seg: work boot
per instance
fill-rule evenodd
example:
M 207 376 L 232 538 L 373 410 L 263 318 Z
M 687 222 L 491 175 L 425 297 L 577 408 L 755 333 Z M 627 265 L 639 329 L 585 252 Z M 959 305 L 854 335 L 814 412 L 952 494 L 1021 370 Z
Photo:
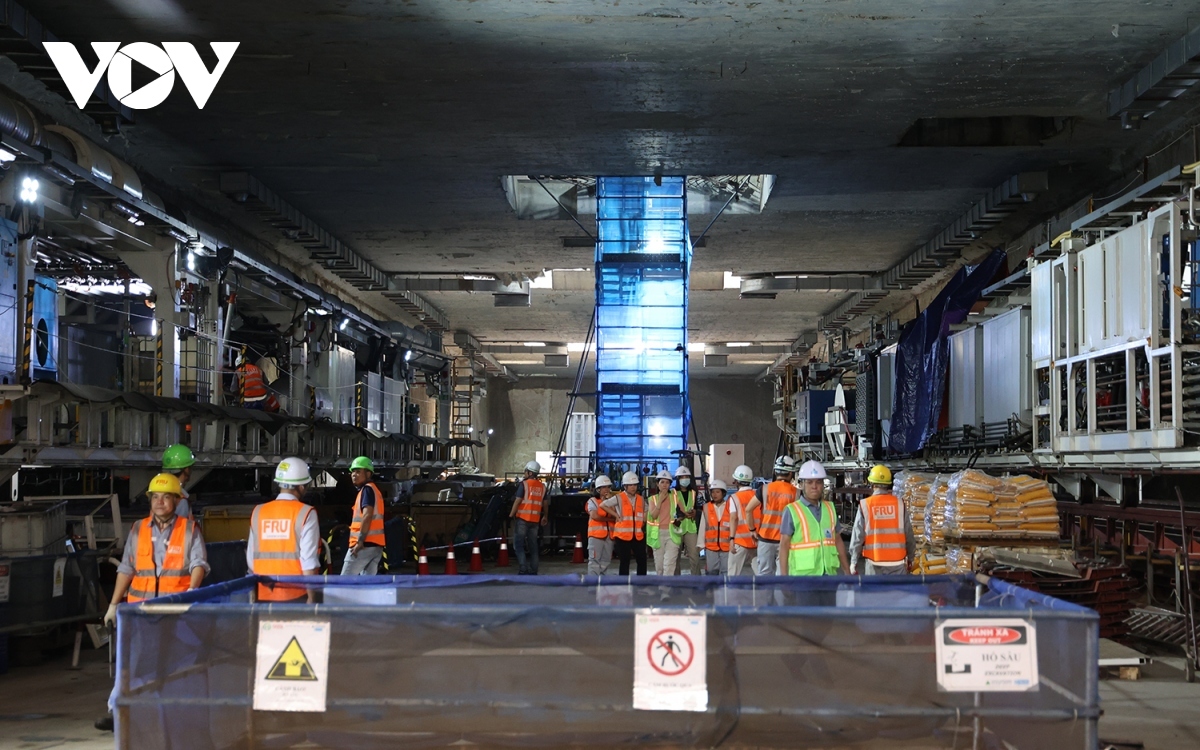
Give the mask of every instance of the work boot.
M 112 714 L 108 714 L 103 717 L 95 721 L 94 724 L 95 728 L 102 731 L 106 731 L 110 732 L 114 731 L 114 719 Z

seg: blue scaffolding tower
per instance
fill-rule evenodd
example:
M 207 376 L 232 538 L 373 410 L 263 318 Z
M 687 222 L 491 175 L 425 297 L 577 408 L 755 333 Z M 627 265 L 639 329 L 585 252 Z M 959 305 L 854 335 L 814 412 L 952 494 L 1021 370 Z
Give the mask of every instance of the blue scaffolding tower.
M 596 306 L 597 376 L 598 406 L 596 446 L 598 464 L 603 471 L 616 472 L 630 469 L 645 472 L 678 465 L 677 451 L 685 449 L 689 423 L 687 353 L 687 308 L 691 247 L 687 224 L 684 177 L 661 177 L 658 185 L 653 177 L 598 177 L 597 182 Z

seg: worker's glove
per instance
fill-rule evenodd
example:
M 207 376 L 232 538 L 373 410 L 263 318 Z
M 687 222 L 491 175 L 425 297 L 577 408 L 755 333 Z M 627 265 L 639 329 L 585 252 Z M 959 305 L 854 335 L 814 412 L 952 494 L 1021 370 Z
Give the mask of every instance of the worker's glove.
M 108 607 L 105 615 L 103 621 L 106 626 L 110 628 L 115 628 L 117 612 L 117 604 L 110 604 Z

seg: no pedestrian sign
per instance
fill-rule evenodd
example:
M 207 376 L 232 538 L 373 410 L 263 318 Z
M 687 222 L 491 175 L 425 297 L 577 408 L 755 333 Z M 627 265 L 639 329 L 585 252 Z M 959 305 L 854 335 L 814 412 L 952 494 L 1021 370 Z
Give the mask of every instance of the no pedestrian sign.
M 256 667 L 253 706 L 255 711 L 325 712 L 330 636 L 330 624 L 326 622 L 300 621 L 261 621 L 256 650 Z
M 947 692 L 1022 692 L 1038 689 L 1038 669 L 1035 624 L 1029 621 L 1018 619 L 955 619 L 941 622 L 936 627 L 936 648 L 937 680 L 940 689 Z
M 638 710 L 703 711 L 707 710 L 706 659 L 706 614 L 655 614 L 655 610 L 640 610 L 636 613 L 635 630 L 633 708 Z

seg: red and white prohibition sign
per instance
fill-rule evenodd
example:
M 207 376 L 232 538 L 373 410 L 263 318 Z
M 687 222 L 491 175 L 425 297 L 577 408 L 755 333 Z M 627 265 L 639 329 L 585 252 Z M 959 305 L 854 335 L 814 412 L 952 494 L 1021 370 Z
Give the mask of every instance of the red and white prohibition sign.
M 678 629 L 668 628 L 660 631 L 651 636 L 647 649 L 647 657 L 652 668 L 660 674 L 671 677 L 679 675 L 686 671 L 693 661 L 696 649 L 687 634 Z

